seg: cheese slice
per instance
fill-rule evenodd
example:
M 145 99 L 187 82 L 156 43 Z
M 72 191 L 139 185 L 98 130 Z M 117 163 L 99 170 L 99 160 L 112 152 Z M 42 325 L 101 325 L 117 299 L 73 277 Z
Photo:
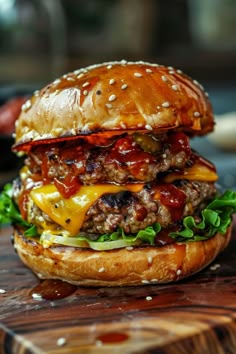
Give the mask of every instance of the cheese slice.
M 179 173 L 178 172 L 174 172 L 164 177 L 163 181 L 166 183 L 171 183 L 177 180 L 183 179 L 201 181 L 210 182 L 214 182 L 219 179 L 215 171 L 206 165 L 204 164 L 199 163 L 195 163 L 192 167 L 187 168 Z
M 116 185 L 106 184 L 83 186 L 81 186 L 78 192 L 70 198 L 64 199 L 53 184 L 49 184 L 33 189 L 30 193 L 31 198 L 37 206 L 55 222 L 60 225 L 72 235 L 77 235 L 82 225 L 87 211 L 103 194 L 112 193 L 117 193 L 123 191 L 127 191 L 138 192 L 143 188 L 143 184 Z

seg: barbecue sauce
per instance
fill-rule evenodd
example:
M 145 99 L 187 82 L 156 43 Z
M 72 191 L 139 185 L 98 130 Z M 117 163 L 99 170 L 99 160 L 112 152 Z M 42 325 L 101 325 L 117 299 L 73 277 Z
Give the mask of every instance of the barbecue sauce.
M 106 159 L 106 163 L 110 163 L 119 166 L 125 165 L 132 175 L 138 178 L 142 176 L 143 166 L 144 164 L 151 163 L 155 162 L 155 157 L 151 154 L 144 151 L 134 141 L 130 135 L 126 137 L 122 138 L 117 141 L 114 146 L 109 153 Z
M 42 281 L 30 291 L 30 295 L 34 298 L 38 297 L 40 299 L 50 300 L 51 301 L 64 298 L 67 297 L 76 291 L 77 287 L 77 286 L 68 283 L 60 280 L 54 279 L 47 280 L 49 279 Z
M 127 334 L 120 332 L 109 332 L 111 333 L 107 333 L 99 335 L 96 339 L 98 341 L 104 344 L 119 343 L 121 343 L 127 340 L 128 340 L 129 337 L 128 334 Z
M 160 202 L 165 206 L 166 206 L 171 214 L 172 220 L 174 222 L 181 219 L 183 215 L 184 208 L 186 199 L 186 197 L 185 193 L 172 184 L 165 184 L 154 187 L 156 191 L 155 193 L 155 197 L 160 199 Z

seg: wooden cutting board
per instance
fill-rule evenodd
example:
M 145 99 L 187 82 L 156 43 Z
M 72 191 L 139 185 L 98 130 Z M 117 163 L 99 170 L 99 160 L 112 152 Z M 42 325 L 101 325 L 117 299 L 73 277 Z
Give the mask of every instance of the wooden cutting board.
M 11 228 L 5 228 L 0 231 L 0 289 L 5 290 L 0 292 L 0 353 L 6 354 L 25 353 L 47 353 L 52 354 L 67 353 L 132 353 L 139 354 L 143 353 L 172 354 L 236 354 L 236 228 L 234 228 L 232 241 L 226 250 L 217 258 L 213 264 L 199 274 L 184 281 L 170 285 L 148 285 L 140 287 L 124 288 L 100 288 L 96 289 L 78 288 L 67 297 L 55 300 L 41 300 L 32 296 L 33 290 L 39 283 L 38 279 L 26 268 L 22 264 L 14 252 L 10 239 Z

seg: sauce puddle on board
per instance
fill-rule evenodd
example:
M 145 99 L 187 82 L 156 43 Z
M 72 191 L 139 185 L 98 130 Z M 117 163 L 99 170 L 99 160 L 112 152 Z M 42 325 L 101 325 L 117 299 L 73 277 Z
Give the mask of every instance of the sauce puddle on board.
M 128 340 L 129 336 L 127 334 L 119 332 L 110 332 L 108 333 L 102 334 L 97 337 L 96 340 L 101 343 L 104 344 L 121 343 L 127 340 Z
M 64 298 L 70 295 L 76 291 L 77 290 L 77 286 L 58 280 L 51 279 L 49 280 L 44 280 L 42 281 L 30 291 L 30 295 L 35 299 L 40 299 L 51 300 L 51 301 Z

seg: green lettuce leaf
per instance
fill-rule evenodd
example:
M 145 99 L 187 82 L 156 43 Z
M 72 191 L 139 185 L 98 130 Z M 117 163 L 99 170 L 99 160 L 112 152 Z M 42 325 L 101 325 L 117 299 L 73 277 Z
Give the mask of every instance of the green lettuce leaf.
M 211 203 L 202 211 L 198 223 L 192 216 L 188 216 L 183 219 L 182 230 L 168 233 L 173 239 L 178 242 L 197 241 L 204 240 L 214 236 L 216 232 L 220 232 L 221 234 L 225 234 L 232 220 L 233 213 L 236 213 L 236 192 L 228 190 L 221 195 L 217 195 Z M 0 195 L 0 225 L 3 224 L 10 223 L 21 226 L 25 229 L 25 235 L 29 237 L 39 236 L 36 227 L 23 219 L 17 206 L 12 198 L 12 186 L 7 184 Z M 126 234 L 122 228 L 118 228 L 117 230 L 110 234 L 107 233 L 102 235 L 97 239 L 92 241 L 83 235 L 78 235 L 76 238 L 81 241 L 100 243 L 122 240 L 131 245 L 142 243 L 153 245 L 155 244 L 155 236 L 161 231 L 161 227 L 159 223 L 155 223 L 154 225 L 146 227 L 144 230 L 140 230 L 137 234 Z
M 22 226 L 25 230 L 26 228 L 25 235 L 30 236 L 36 236 L 38 235 L 36 226 L 29 223 L 23 219 L 18 207 L 15 203 L 12 198 L 12 185 L 10 184 L 6 184 L 3 189 L 3 190 L 0 195 L 0 225 L 3 224 L 8 224 L 10 223 Z
M 209 238 L 213 236 L 218 232 L 224 235 L 232 221 L 232 216 L 236 211 L 236 193 L 233 191 L 227 190 L 229 191 L 225 191 L 223 195 L 216 196 L 214 200 L 201 212 L 201 221 L 197 223 L 192 216 L 188 216 L 183 219 L 183 227 L 181 231 L 171 232 L 169 235 L 177 241 L 181 242 L 186 241 L 195 241 L 204 240 Z
M 105 234 L 100 236 L 96 241 L 97 242 L 101 242 L 114 241 L 120 239 L 122 239 L 130 243 L 134 243 L 139 240 L 143 241 L 141 242 L 143 243 L 147 243 L 153 245 L 155 244 L 155 239 L 156 235 L 161 229 L 161 227 L 159 223 L 155 223 L 154 225 L 146 227 L 145 229 L 141 230 L 136 234 L 127 235 L 122 228 L 117 228 L 119 229 L 111 234 Z

